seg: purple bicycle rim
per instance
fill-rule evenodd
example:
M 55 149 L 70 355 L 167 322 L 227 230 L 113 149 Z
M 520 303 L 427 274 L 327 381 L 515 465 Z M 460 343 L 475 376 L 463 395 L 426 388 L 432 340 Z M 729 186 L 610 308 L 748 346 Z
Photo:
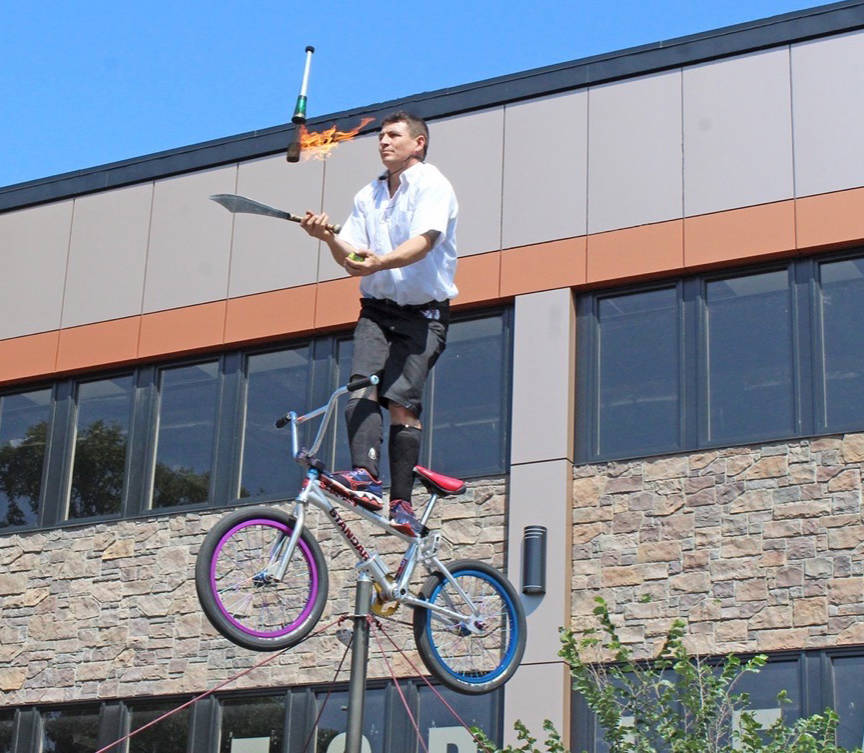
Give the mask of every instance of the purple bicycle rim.
M 266 632 L 251 630 L 238 621 L 226 610 L 218 593 L 216 582 L 216 565 L 224 545 L 233 535 L 238 530 L 255 524 L 268 525 L 279 529 L 284 533 L 288 533 L 289 529 L 286 525 L 271 519 L 254 519 L 240 523 L 227 532 L 219 541 L 211 561 L 210 576 L 211 590 L 215 597 L 220 611 L 227 620 L 236 628 L 246 634 L 263 638 L 277 638 L 293 632 L 305 621 L 311 612 L 318 592 L 318 575 L 315 563 L 307 544 L 300 538 L 297 542 L 309 567 L 311 575 L 311 585 L 309 598 L 305 607 L 296 620 L 278 631 Z

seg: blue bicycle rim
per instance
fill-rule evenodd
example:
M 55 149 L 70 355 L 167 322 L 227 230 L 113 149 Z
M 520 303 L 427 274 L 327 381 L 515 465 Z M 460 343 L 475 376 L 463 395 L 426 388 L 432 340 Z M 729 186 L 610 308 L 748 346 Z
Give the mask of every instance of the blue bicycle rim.
M 430 645 L 438 662 L 445 668 L 450 675 L 467 684 L 482 684 L 493 680 L 503 673 L 509 667 L 514 655 L 516 647 L 519 643 L 518 626 L 515 607 L 507 592 L 501 588 L 497 582 L 486 573 L 477 570 L 467 569 L 452 574 L 455 579 L 468 575 L 472 575 L 489 583 L 505 604 L 509 620 L 510 635 L 506 654 L 496 668 L 490 672 L 480 676 L 460 674 L 451 670 L 448 663 L 441 656 L 432 635 L 432 622 L 431 615 L 427 619 L 426 630 Z M 449 582 L 445 579 L 435 587 L 428 599 L 429 603 L 434 603 L 437 596 L 442 588 Z

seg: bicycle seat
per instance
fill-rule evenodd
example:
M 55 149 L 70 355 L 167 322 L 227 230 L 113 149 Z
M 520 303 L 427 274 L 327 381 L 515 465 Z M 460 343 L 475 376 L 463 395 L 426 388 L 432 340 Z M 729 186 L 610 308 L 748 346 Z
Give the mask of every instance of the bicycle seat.
M 436 493 L 442 496 L 461 494 L 465 489 L 465 482 L 455 478 L 449 477 L 418 465 L 414 467 L 413 471 L 418 477 L 420 481 L 430 493 Z

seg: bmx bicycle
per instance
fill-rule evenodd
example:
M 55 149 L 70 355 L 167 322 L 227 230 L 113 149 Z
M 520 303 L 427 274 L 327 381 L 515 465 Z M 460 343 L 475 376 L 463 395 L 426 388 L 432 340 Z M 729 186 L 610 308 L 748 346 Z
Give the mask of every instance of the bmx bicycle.
M 464 492 L 465 483 L 416 465 L 414 474 L 431 495 L 419 519 L 425 535 L 410 535 L 393 527 L 367 500 L 331 481 L 322 461 L 316 457 L 340 395 L 377 383 L 377 376 L 360 378 L 334 391 L 325 405 L 299 416 L 292 410 L 276 422 L 277 427 L 290 425 L 293 456 L 306 470 L 305 480 L 294 502 L 293 515 L 271 507 L 247 507 L 228 514 L 208 532 L 197 556 L 195 578 L 199 601 L 210 622 L 224 636 L 239 646 L 260 651 L 275 651 L 302 642 L 319 620 L 327 603 L 328 567 L 319 544 L 304 524 L 310 504 L 322 510 L 357 557 L 356 571 L 372 581 L 374 591 L 370 607 L 373 614 L 387 617 L 401 604 L 413 608 L 412 626 L 416 647 L 429 672 L 445 685 L 464 694 L 485 694 L 504 684 L 518 667 L 525 649 L 526 625 L 524 610 L 515 589 L 503 575 L 485 562 L 467 559 L 445 564 L 438 557 L 441 534 L 425 527 L 439 498 Z M 338 506 L 346 506 L 407 545 L 403 558 L 395 572 L 354 533 L 339 513 Z M 298 426 L 323 414 L 311 449 L 300 448 Z M 419 564 L 429 573 L 418 592 L 413 594 L 409 585 Z

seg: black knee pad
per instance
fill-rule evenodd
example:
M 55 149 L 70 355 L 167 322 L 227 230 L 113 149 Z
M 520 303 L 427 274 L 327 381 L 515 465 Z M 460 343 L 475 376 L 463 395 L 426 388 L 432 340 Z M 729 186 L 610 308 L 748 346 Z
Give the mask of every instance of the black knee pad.
M 421 429 L 415 427 L 402 425 L 391 425 L 388 444 L 391 476 L 391 500 L 402 499 L 410 502 L 413 483 L 413 469 L 419 459 L 422 435 Z
M 382 441 L 382 434 L 383 424 L 380 406 L 377 401 L 364 398 L 353 398 L 348 401 L 345 410 L 345 416 L 352 462 L 353 467 L 365 467 L 375 478 L 379 478 L 379 464 Z

